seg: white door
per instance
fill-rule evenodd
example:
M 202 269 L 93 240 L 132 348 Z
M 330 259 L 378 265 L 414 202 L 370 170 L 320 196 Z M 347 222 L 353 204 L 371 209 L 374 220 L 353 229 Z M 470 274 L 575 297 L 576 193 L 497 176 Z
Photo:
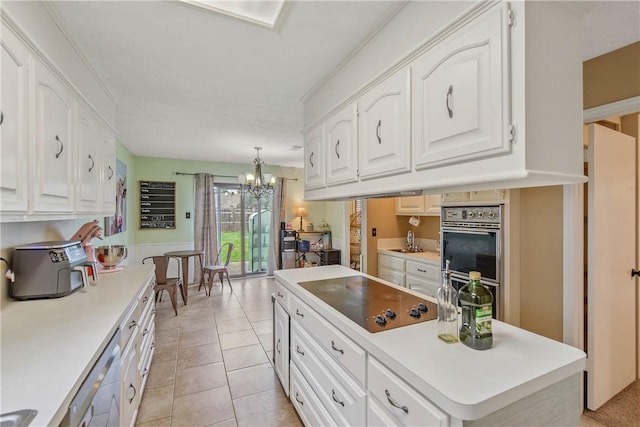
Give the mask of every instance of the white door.
M 636 283 L 630 272 L 635 266 L 635 244 L 636 236 L 635 213 L 635 138 L 592 123 L 589 127 L 588 172 L 588 224 L 587 231 L 588 253 L 588 297 L 587 352 L 588 356 L 587 395 L 587 407 L 594 411 L 636 379 Z

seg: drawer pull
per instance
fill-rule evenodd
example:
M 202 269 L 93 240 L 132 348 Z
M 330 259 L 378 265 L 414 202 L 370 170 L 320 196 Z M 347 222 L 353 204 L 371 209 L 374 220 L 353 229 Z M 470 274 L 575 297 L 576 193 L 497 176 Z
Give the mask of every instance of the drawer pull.
M 149 374 L 149 369 L 147 368 L 145 368 L 143 373 L 142 376 L 144 377 Z
M 277 294 L 278 297 L 283 298 L 284 296 L 283 294 L 278 291 Z
M 304 402 L 303 401 L 299 399 L 299 394 L 296 392 L 295 398 L 297 402 L 301 405 L 304 405 Z
M 144 303 L 145 303 L 149 300 L 149 296 L 145 296 L 142 301 Z
M 133 320 L 129 323 L 128 328 L 129 329 L 130 329 L 134 328 L 137 324 L 138 323 L 134 320 Z
M 130 382 L 127 393 L 127 398 L 130 404 L 132 403 L 136 395 L 136 391 L 137 393 L 135 386 L 131 383 Z
M 298 311 L 300 310 L 296 309 L 296 315 L 301 316 L 299 317 L 304 317 L 304 314 Z
M 144 336 L 146 336 L 149 332 L 149 330 L 145 328 L 145 329 L 142 334 Z
M 332 349 L 336 351 L 342 353 L 340 354 L 344 354 L 344 350 L 336 347 L 334 342 L 332 339 L 331 344 Z
M 334 401 L 344 407 L 345 406 L 344 401 L 342 401 L 338 400 L 337 395 L 336 397 L 335 391 L 336 390 L 332 389 L 332 397 Z
M 401 406 L 398 404 L 391 398 L 390 393 L 387 389 L 385 389 L 385 393 L 387 397 L 388 402 L 393 406 L 404 411 L 404 412 L 408 414 L 409 411 L 407 405 Z
M 422 272 L 420 273 L 425 273 L 428 271 L 418 268 L 417 267 L 417 271 Z
M 303 357 L 305 353 L 298 347 L 300 346 L 296 346 L 296 352 L 302 355 Z

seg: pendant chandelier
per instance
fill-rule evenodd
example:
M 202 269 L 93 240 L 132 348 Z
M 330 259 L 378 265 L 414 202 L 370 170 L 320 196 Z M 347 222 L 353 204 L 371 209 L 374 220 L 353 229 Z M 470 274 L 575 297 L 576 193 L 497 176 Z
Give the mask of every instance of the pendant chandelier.
M 270 174 L 263 174 L 262 169 L 265 163 L 259 156 L 259 152 L 263 147 L 253 147 L 257 150 L 257 155 L 253 162 L 254 166 L 254 169 L 253 173 L 247 173 L 243 175 L 238 175 L 238 179 L 241 185 L 242 191 L 251 193 L 258 199 L 262 197 L 262 195 L 269 194 L 273 194 L 275 182 L 275 177 Z

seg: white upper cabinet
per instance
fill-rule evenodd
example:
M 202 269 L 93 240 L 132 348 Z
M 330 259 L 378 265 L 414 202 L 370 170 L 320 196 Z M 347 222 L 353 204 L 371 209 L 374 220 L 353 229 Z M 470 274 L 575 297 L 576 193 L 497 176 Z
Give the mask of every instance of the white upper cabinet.
M 366 93 L 359 100 L 359 135 L 360 141 L 359 166 L 360 178 L 365 179 L 410 171 L 410 70 L 407 66 L 384 80 Z
M 324 146 L 324 125 L 319 125 L 306 133 L 304 137 L 304 149 L 305 161 L 304 165 L 305 175 L 305 190 L 320 188 L 325 186 L 324 152 L 322 149 Z
M 116 211 L 116 192 L 117 186 L 116 163 L 116 143 L 114 135 L 111 131 L 104 129 L 101 134 L 102 148 L 101 189 L 101 211 L 106 215 L 113 215 Z
M 476 18 L 462 31 L 457 32 L 421 56 L 412 64 L 413 86 L 413 140 L 415 169 L 434 167 L 453 162 L 461 162 L 483 156 L 499 154 L 510 150 L 506 117 L 506 106 L 505 95 L 508 91 L 509 83 L 503 63 L 508 63 L 508 58 L 503 58 L 504 48 L 508 46 L 507 15 L 503 8 L 497 7 Z
M 405 215 L 434 216 L 440 216 L 441 200 L 441 195 L 437 194 L 433 195 L 426 195 L 414 196 L 396 197 L 396 207 L 395 211 L 396 215 Z
M 358 132 L 357 121 L 358 117 L 357 104 L 354 103 L 349 105 L 329 118 L 325 124 L 326 133 L 327 161 L 327 184 L 330 185 L 340 184 L 357 181 L 358 177 Z
M 102 143 L 102 137 L 100 125 L 98 120 L 88 107 L 81 104 L 78 107 L 77 132 L 78 150 L 78 179 L 76 205 L 76 211 L 81 212 L 99 212 L 101 176 L 100 178 L 101 166 L 100 147 Z
M 73 212 L 73 182 L 75 167 L 73 155 L 74 154 L 73 109 L 74 98 L 68 88 L 44 65 L 39 61 L 35 61 L 34 76 L 35 80 L 34 95 L 35 103 L 34 154 L 33 211 L 39 213 L 60 213 Z
M 0 141 L 0 204 L 3 213 L 26 213 L 28 209 L 29 136 L 28 131 L 29 97 L 29 61 L 30 55 L 27 49 L 12 32 L 4 27 L 1 42 L 1 70 Z

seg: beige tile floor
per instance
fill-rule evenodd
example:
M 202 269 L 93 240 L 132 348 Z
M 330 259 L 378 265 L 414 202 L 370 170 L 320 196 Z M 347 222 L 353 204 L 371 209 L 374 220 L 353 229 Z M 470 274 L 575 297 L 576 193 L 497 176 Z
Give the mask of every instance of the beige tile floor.
M 233 279 L 234 293 L 226 285 L 222 291 L 219 284 L 213 288 L 212 296 L 208 297 L 191 286 L 188 307 L 179 302 L 178 317 L 174 314 L 167 296 L 157 304 L 156 323 L 156 351 L 136 423 L 138 427 L 165 426 L 303 426 L 300 420 L 277 380 L 271 361 L 272 341 L 272 309 L 270 296 L 274 289 L 275 281 L 271 278 Z M 603 427 L 600 423 L 583 415 L 581 419 L 581 427 Z
M 302 426 L 301 421 L 283 391 L 274 372 L 271 359 L 272 343 L 272 309 L 270 296 L 274 289 L 274 281 L 271 277 L 232 280 L 234 292 L 226 285 L 222 291 L 218 281 L 209 298 L 203 290 L 198 292 L 197 287 L 190 287 L 188 305 L 184 306 L 179 298 L 178 316 L 175 316 L 167 295 L 157 304 L 156 321 L 156 350 L 137 419 L 136 426 Z

